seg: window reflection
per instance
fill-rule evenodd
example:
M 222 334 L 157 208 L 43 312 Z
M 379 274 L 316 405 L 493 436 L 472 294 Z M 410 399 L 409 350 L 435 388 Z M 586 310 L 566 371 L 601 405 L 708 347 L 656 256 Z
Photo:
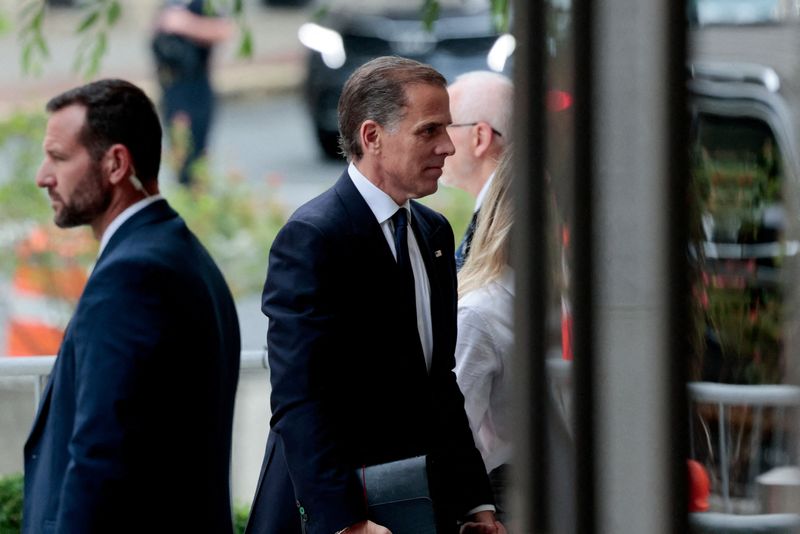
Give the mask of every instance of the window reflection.
M 545 3 L 547 35 L 545 125 L 546 130 L 545 173 L 547 192 L 546 205 L 548 276 L 548 306 L 547 319 L 548 331 L 546 360 L 548 416 L 547 434 L 548 456 L 548 493 L 551 531 L 555 533 L 571 533 L 576 531 L 576 501 L 574 389 L 572 362 L 581 356 L 574 351 L 573 338 L 573 246 L 575 173 L 574 118 L 574 36 L 571 1 L 567 0 L 550 0 Z
M 787 196 L 798 184 L 791 180 L 794 124 L 790 110 L 794 101 L 785 88 L 793 83 L 795 56 L 784 55 L 782 50 L 793 49 L 797 26 L 708 26 L 693 33 L 689 88 L 692 125 L 690 140 L 692 239 L 690 245 L 693 273 L 693 352 L 689 358 L 690 454 L 698 469 L 690 479 L 690 490 L 696 490 L 703 477 L 708 478 L 705 502 L 690 504 L 692 524 L 697 532 L 796 532 L 800 525 L 800 501 L 795 493 L 800 477 L 796 467 L 797 422 L 800 389 L 788 379 L 792 355 L 788 348 L 788 307 L 794 284 L 787 284 L 788 263 L 798 250 L 790 235 Z
M 700 308 L 698 315 L 699 346 L 692 367 L 692 378 L 701 380 L 742 384 L 776 383 L 782 378 L 781 341 L 782 297 L 777 271 L 782 256 L 781 238 L 782 212 L 780 203 L 782 182 L 780 152 L 770 127 L 763 121 L 755 119 L 722 117 L 704 113 L 698 116 L 694 144 L 691 148 L 694 188 L 699 215 L 697 234 L 699 238 L 693 248 L 698 264 L 699 275 L 695 285 L 695 301 Z

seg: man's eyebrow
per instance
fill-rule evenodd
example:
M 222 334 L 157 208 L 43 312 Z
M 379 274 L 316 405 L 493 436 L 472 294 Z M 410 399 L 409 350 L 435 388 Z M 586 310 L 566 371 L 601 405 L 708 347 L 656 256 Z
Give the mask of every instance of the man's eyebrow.
M 447 125 L 443 122 L 439 121 L 429 121 L 422 123 L 418 128 L 418 130 L 424 130 L 432 127 L 435 128 L 445 127 Z

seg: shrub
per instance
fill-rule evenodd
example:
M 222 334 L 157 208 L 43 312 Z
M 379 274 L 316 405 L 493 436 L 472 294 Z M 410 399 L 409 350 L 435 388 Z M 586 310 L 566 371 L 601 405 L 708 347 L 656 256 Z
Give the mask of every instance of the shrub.
M 15 474 L 10 476 L 0 477 L 0 534 L 17 534 L 21 531 L 22 525 L 23 497 L 23 474 Z

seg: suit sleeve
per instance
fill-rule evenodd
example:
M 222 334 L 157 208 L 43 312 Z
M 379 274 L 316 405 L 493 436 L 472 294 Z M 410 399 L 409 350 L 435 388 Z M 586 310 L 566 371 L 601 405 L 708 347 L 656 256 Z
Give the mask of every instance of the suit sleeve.
M 272 246 L 263 297 L 262 309 L 269 319 L 268 342 L 271 379 L 272 429 L 283 441 L 286 460 L 298 503 L 303 506 L 308 516 L 307 529 L 309 533 L 330 534 L 367 518 L 356 476 L 344 467 L 334 433 L 320 398 L 336 394 L 325 370 L 337 356 L 334 341 L 334 321 L 331 285 L 333 278 L 335 247 L 318 228 L 307 222 L 291 220 L 280 232 Z
M 60 494 L 60 503 L 56 526 L 56 532 L 100 532 L 113 530 L 118 521 L 131 513 L 132 500 L 143 497 L 129 494 L 129 482 L 136 464 L 145 452 L 131 445 L 148 441 L 142 438 L 148 427 L 147 411 L 140 409 L 148 392 L 147 380 L 157 370 L 152 363 L 153 348 L 158 342 L 158 332 L 169 325 L 155 285 L 158 278 L 143 264 L 134 265 L 117 262 L 94 274 L 82 298 L 79 311 L 73 319 L 75 358 L 76 415 L 68 448 L 70 458 Z

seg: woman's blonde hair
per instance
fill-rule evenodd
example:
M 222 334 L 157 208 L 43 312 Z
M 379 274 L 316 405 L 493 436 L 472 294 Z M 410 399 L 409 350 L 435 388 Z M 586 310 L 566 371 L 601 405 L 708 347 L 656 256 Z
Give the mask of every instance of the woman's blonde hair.
M 512 148 L 508 147 L 502 156 L 479 212 L 476 223 L 476 229 L 467 258 L 458 275 L 459 286 L 458 291 L 461 296 L 500 277 L 504 267 L 509 263 L 511 232 L 514 215 L 513 199 L 510 191 L 512 182 L 513 168 Z

